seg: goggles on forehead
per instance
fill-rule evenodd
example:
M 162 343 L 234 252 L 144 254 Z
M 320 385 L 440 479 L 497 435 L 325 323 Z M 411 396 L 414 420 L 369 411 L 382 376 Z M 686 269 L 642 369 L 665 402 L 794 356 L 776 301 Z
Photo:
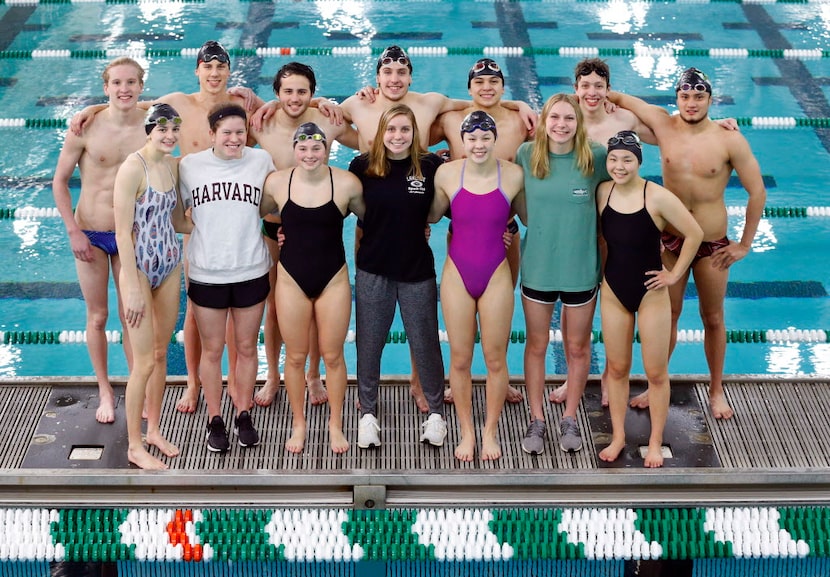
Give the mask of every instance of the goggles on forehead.
M 640 140 L 638 136 L 634 134 L 627 134 L 622 137 L 615 136 L 610 138 L 608 142 L 608 146 L 615 146 L 621 143 L 628 146 L 641 146 Z
M 163 127 L 167 126 L 169 123 L 176 127 L 180 126 L 182 123 L 182 119 L 178 116 L 171 118 L 161 116 L 157 118 L 146 122 L 147 125 L 152 125 L 154 124 Z
M 461 127 L 461 132 L 468 133 L 478 130 L 487 131 L 491 131 L 495 129 L 495 123 L 489 119 L 486 118 L 479 121 L 472 122 L 466 123 Z
M 405 56 L 392 57 L 390 56 L 383 56 L 380 61 L 382 66 L 387 66 L 395 62 L 402 65 L 407 66 L 409 65 L 409 59 Z
M 215 53 L 203 54 L 198 57 L 201 62 L 208 63 L 214 60 L 217 60 L 221 63 L 229 64 L 230 60 L 228 55 L 220 52 L 221 53 Z
M 679 91 L 687 92 L 693 90 L 697 92 L 708 92 L 709 90 L 708 86 L 703 83 L 697 83 L 693 84 L 689 83 L 683 83 L 679 85 Z
M 308 140 L 319 141 L 326 141 L 323 135 L 319 133 L 315 133 L 313 134 L 298 134 L 295 139 L 297 141 L 304 141 Z
M 492 61 L 480 61 L 475 63 L 472 69 L 473 73 L 478 73 L 483 71 L 486 68 L 494 72 L 501 72 L 500 66 L 496 62 Z

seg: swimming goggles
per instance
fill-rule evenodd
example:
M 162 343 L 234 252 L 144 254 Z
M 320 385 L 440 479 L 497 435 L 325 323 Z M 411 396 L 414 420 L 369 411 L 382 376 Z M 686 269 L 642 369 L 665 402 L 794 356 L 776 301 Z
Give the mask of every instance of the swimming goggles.
M 476 62 L 472 68 L 473 73 L 478 73 L 482 71 L 486 68 L 494 72 L 501 72 L 500 66 L 495 62 L 491 60 L 483 60 Z
M 395 62 L 402 65 L 407 66 L 409 65 L 409 59 L 404 56 L 400 56 L 396 58 L 389 56 L 384 56 L 380 61 L 382 66 L 387 66 Z
M 182 123 L 182 119 L 178 116 L 171 118 L 161 116 L 157 118 L 149 121 L 145 124 L 151 125 L 154 124 L 163 127 L 167 126 L 168 123 L 172 123 L 174 127 L 179 127 Z
M 639 137 L 635 134 L 627 134 L 622 137 L 614 136 L 610 138 L 608 142 L 608 146 L 615 146 L 621 143 L 627 146 L 636 146 L 640 147 L 641 145 Z
M 200 54 L 198 59 L 202 62 L 208 63 L 214 60 L 218 60 L 221 63 L 229 64 L 230 62 L 229 56 L 223 52 L 218 52 L 216 53 L 210 53 Z
M 495 123 L 489 119 L 486 118 L 479 121 L 471 122 L 466 123 L 462 125 L 461 130 L 463 132 L 468 133 L 472 132 L 476 130 L 489 131 L 493 131 L 495 128 Z
M 693 84 L 689 83 L 684 83 L 679 85 L 679 91 L 687 92 L 693 90 L 697 92 L 708 92 L 709 90 L 706 84 L 702 83 L 697 83 Z
M 295 141 L 304 141 L 308 140 L 319 141 L 324 141 L 325 137 L 319 133 L 315 133 L 311 134 L 297 134 Z

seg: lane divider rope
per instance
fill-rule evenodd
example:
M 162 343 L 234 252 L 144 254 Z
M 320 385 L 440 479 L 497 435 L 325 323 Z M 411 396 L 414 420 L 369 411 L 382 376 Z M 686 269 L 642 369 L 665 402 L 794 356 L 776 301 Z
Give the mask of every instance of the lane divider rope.
M 830 343 L 830 329 L 807 329 L 787 328 L 785 329 L 735 329 L 726 331 L 726 339 L 728 343 L 756 343 L 779 344 L 788 343 Z M 64 330 L 50 331 L 12 330 L 0 332 L 0 342 L 7 345 L 52 344 L 81 344 L 87 342 L 86 330 Z M 704 331 L 700 329 L 678 329 L 677 334 L 677 343 L 702 343 L 704 338 Z M 393 344 L 402 344 L 407 342 L 406 331 L 389 331 L 385 342 Z M 117 330 L 106 330 L 106 337 L 108 343 L 122 343 L 122 332 Z M 525 330 L 512 330 L 510 336 L 511 343 L 523 343 L 527 340 Z M 561 329 L 549 330 L 549 342 L 554 343 L 563 343 Z M 592 330 L 592 343 L 603 343 L 604 339 L 601 330 Z M 182 344 L 184 339 L 181 329 L 171 337 L 171 344 Z M 356 338 L 355 330 L 348 330 L 345 342 L 354 343 Z M 447 331 L 439 330 L 439 341 L 448 342 Z M 264 332 L 260 329 L 259 343 L 264 344 Z M 641 342 L 638 330 L 634 336 L 634 342 Z M 480 334 L 476 333 L 476 342 L 480 342 Z
M 739 117 L 734 119 L 739 126 L 757 129 L 769 129 L 824 128 L 830 127 L 830 118 L 824 117 Z M 0 129 L 66 129 L 68 125 L 68 120 L 64 118 L 0 118 Z
M 815 60 L 830 58 L 830 51 L 819 48 L 779 49 L 713 48 L 676 48 L 669 46 L 637 46 L 628 48 L 574 47 L 528 47 L 506 46 L 464 47 L 432 46 L 404 47 L 410 56 L 439 57 L 460 55 L 473 56 L 532 57 L 536 56 L 585 57 L 706 57 L 722 59 L 768 58 L 772 59 Z M 172 57 L 195 58 L 200 48 L 169 49 L 111 48 L 78 50 L 62 49 L 12 50 L 0 51 L 0 59 L 96 59 L 109 60 L 122 56 L 151 59 Z M 376 56 L 382 53 L 383 47 L 352 46 L 328 47 L 265 47 L 228 49 L 229 54 L 235 58 L 257 57 L 336 56 Z M 25 4 L 15 0 L 14 4 Z

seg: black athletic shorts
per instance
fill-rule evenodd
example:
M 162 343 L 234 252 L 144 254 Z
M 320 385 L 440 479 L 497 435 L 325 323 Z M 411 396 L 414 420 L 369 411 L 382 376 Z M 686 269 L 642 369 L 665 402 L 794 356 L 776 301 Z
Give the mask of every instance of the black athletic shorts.
M 192 302 L 199 306 L 216 309 L 239 308 L 246 308 L 258 304 L 266 299 L 270 289 L 268 273 L 261 277 L 251 280 L 225 284 L 211 284 L 201 283 L 189 278 L 189 285 L 187 293 Z

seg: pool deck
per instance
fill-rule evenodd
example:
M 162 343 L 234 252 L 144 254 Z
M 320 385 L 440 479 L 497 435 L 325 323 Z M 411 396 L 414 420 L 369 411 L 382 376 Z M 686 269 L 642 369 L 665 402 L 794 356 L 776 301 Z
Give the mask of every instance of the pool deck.
M 164 459 L 172 469 L 162 472 L 143 472 L 127 463 L 123 384 L 116 383 L 118 399 L 116 422 L 107 426 L 94 421 L 97 388 L 90 379 L 19 379 L 0 382 L 0 430 L 6 442 L 0 456 L 0 506 L 123 506 L 134 503 L 172 507 L 184 500 L 204 506 L 331 506 L 365 508 L 454 505 L 523 506 L 580 505 L 675 506 L 803 503 L 830 503 L 830 447 L 816 435 L 830 426 L 830 380 L 817 378 L 729 377 L 725 383 L 728 399 L 736 411 L 736 418 L 717 422 L 706 409 L 707 385 L 702 376 L 683 376 L 672 380 L 672 403 L 664 442 L 671 455 L 662 469 L 646 470 L 637 449 L 648 442 L 648 411 L 629 410 L 627 421 L 629 447 L 615 464 L 601 463 L 596 454 L 610 439 L 610 418 L 600 405 L 598 378 L 592 376 L 577 415 L 585 444 L 582 452 L 566 454 L 559 449 L 556 429 L 563 407 L 545 401 L 548 435 L 544 455 L 523 454 L 519 444 L 527 422 L 526 403 L 505 406 L 499 432 L 504 454 L 499 461 L 461 463 L 452 456 L 458 437 L 453 405 L 446 405 L 450 432 L 443 448 L 418 443 L 423 417 L 410 399 L 405 378 L 386 378 L 380 392 L 382 447 L 363 451 L 354 445 L 345 455 L 335 455 L 329 450 L 326 429 L 328 406 L 308 406 L 309 433 L 305 451 L 297 456 L 283 449 L 291 421 L 283 390 L 272 407 L 254 409 L 252 415 L 263 440 L 259 447 L 243 449 L 234 442 L 228 454 L 212 454 L 205 448 L 206 407 L 202 401 L 195 414 L 179 414 L 174 408 L 183 386 L 182 378 L 171 378 L 164 397 L 162 431 L 182 452 L 177 458 Z M 356 388 L 352 380 L 347 391 L 345 436 L 355 443 L 357 432 Z M 474 417 L 478 425 L 483 420 L 484 386 L 474 386 Z M 225 395 L 223 414 L 229 424 L 233 408 Z M 633 379 L 632 395 L 646 386 L 642 379 Z M 560 384 L 562 376 L 552 376 L 548 388 Z

